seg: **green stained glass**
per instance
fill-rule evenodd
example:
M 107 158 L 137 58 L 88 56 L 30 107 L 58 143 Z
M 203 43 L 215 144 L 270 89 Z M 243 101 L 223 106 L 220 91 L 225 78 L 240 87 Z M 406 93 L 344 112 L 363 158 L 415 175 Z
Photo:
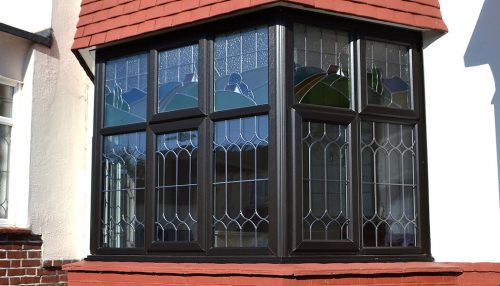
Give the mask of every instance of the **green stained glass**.
M 330 106 L 345 108 L 349 108 L 351 104 L 350 71 L 349 41 L 347 33 L 338 32 L 333 30 L 324 29 L 300 24 L 294 25 L 294 89 L 295 99 L 296 103 Z

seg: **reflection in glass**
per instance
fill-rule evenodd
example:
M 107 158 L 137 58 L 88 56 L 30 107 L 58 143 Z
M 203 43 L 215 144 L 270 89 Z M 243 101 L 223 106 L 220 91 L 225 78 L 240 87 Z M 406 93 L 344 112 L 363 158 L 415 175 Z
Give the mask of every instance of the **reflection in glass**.
M 269 213 L 268 192 L 268 116 L 253 116 L 255 117 L 242 118 L 215 122 L 215 129 L 213 146 L 214 166 L 213 201 L 213 231 L 215 247 L 266 247 L 268 243 Z
M 197 189 L 197 163 L 198 135 L 197 131 L 185 131 L 181 132 L 164 134 L 157 137 L 156 158 L 156 172 L 157 176 L 156 181 L 155 228 L 155 241 L 193 241 L 197 239 L 197 203 L 196 199 Z
M 215 39 L 214 56 L 214 76 L 215 80 L 214 84 L 215 94 L 215 111 L 245 107 L 266 104 L 268 103 L 268 31 L 266 27 L 262 27 L 257 29 L 220 36 Z
M 140 122 L 144 122 L 146 117 L 147 72 L 147 54 L 141 54 L 110 61 L 106 62 L 105 102 L 104 113 L 104 127 L 108 127 L 128 124 Z
M 414 128 L 407 125 L 370 122 L 362 122 L 361 130 L 362 188 L 363 220 L 363 245 L 370 247 L 413 247 L 417 246 L 417 205 L 418 199 L 416 173 L 416 163 L 415 154 L 416 150 Z
M 294 24 L 294 87 L 295 101 L 299 103 L 332 106 L 336 107 L 349 108 L 351 99 L 350 82 L 350 59 L 349 50 L 350 48 L 348 34 L 328 29 L 324 29 L 300 24 Z
M 322 123 L 304 122 L 302 131 L 303 167 L 303 240 L 344 240 L 350 238 L 350 210 L 349 183 L 347 171 L 348 167 L 348 155 L 349 147 L 347 126 Z
M 164 112 L 196 107 L 198 106 L 198 45 L 193 45 L 175 49 L 159 52 L 158 90 L 158 112 Z
M 7 218 L 8 210 L 8 199 L 9 169 L 9 162 L 11 142 L 11 126 L 4 125 L 0 125 L 0 218 Z
M 374 41 L 366 41 L 366 56 L 367 90 L 368 104 L 396 108 L 407 109 L 411 108 L 411 78 L 409 63 L 409 48 L 405 46 Z
M 109 248 L 127 248 L 142 247 L 144 243 L 144 201 L 145 179 L 145 132 L 133 133 L 109 136 L 104 137 L 102 164 L 103 175 L 102 190 L 101 238 L 101 246 Z

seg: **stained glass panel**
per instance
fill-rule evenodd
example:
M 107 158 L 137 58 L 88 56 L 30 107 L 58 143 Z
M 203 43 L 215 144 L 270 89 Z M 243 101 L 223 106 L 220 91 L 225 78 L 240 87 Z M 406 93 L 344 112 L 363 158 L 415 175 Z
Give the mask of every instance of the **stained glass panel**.
M 320 105 L 349 108 L 351 104 L 350 71 L 350 48 L 348 35 L 347 33 L 300 24 L 294 24 L 294 87 L 295 101 L 298 103 Z
M 198 106 L 198 45 L 191 45 L 185 47 L 164 51 L 159 53 L 158 76 L 158 112 L 165 112 L 190 108 Z
M 104 111 L 104 127 L 108 127 L 129 124 L 133 123 L 144 122 L 146 117 L 146 108 L 147 102 L 146 98 L 147 90 L 147 54 L 142 54 L 123 58 L 106 62 L 105 100 Z
M 214 69 L 215 111 L 225 110 L 260 105 L 268 103 L 268 32 L 266 27 L 262 27 L 257 29 L 220 36 L 215 39 L 214 46 Z
M 380 42 L 374 41 L 366 41 L 366 62 L 367 90 L 368 104 L 403 109 L 409 109 L 412 107 L 411 90 L 411 79 L 409 57 L 409 48 L 405 46 Z

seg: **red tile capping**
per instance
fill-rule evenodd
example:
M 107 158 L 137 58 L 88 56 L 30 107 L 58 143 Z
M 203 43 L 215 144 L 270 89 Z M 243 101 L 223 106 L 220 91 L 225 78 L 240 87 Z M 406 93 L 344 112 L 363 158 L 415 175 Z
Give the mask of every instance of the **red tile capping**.
M 137 262 L 109 262 L 87 261 L 81 261 L 75 263 L 63 265 L 63 269 L 72 272 L 95 272 L 130 273 L 155 274 L 194 275 L 243 275 L 264 276 L 287 277 L 322 276 L 341 276 L 353 274 L 369 275 L 390 274 L 397 274 L 426 273 L 430 274 L 443 273 L 452 273 L 461 274 L 463 271 L 461 267 L 451 264 L 424 262 L 394 263 L 339 263 L 323 264 L 315 263 L 293 264 L 223 264 L 201 263 L 159 263 Z
M 82 0 L 80 15 L 72 49 L 86 48 L 90 45 L 96 45 L 120 39 L 133 37 L 144 33 L 186 24 L 262 5 L 276 3 L 285 3 L 311 8 L 372 19 L 424 29 L 448 31 L 442 19 L 438 0 Z M 105 41 L 101 42 L 102 35 L 95 36 L 102 33 L 106 33 Z

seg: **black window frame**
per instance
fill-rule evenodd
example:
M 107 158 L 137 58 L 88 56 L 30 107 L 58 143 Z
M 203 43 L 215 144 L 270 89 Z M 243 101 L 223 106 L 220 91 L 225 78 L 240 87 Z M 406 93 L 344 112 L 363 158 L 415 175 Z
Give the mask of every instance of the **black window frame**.
M 87 260 L 136 261 L 257 262 L 414 261 L 431 261 L 429 231 L 425 105 L 423 83 L 422 48 L 422 32 L 308 11 L 277 7 L 182 29 L 175 30 L 122 44 L 106 46 L 96 49 L 96 67 L 92 182 L 91 211 L 91 253 Z M 213 161 L 211 147 L 213 140 L 213 127 L 215 121 L 265 114 L 269 117 L 269 211 L 270 219 L 268 248 L 213 248 L 210 228 Z M 417 168 L 419 200 L 419 246 L 411 248 L 386 247 L 362 248 L 360 167 L 359 136 L 361 120 L 414 124 L 417 144 Z M 301 206 L 302 181 L 301 172 L 301 124 L 303 120 L 348 125 L 350 132 L 350 167 L 353 232 L 352 241 L 302 241 L 299 237 L 301 229 L 300 212 L 295 210 Z M 143 248 L 112 249 L 99 247 L 100 227 L 103 136 L 121 134 L 135 131 L 146 131 L 146 200 L 145 244 Z M 206 203 L 198 205 L 199 220 L 198 225 L 198 243 L 153 242 L 154 228 L 154 207 L 154 196 L 155 172 L 154 157 L 156 134 L 197 129 L 199 136 L 199 158 L 207 158 L 198 162 L 198 184 L 197 201 Z M 298 23 L 348 32 L 351 43 L 352 91 L 352 103 L 349 109 L 321 106 L 313 106 L 293 103 L 293 23 Z M 268 104 L 213 112 L 213 41 L 217 35 L 235 32 L 258 26 L 268 26 L 268 75 L 269 79 Z M 413 92 L 413 109 L 405 110 L 367 105 L 364 48 L 366 39 L 403 44 L 409 46 L 411 51 L 410 61 Z M 144 52 L 148 54 L 147 122 L 103 128 L 105 73 L 106 61 Z M 199 48 L 199 107 L 163 113 L 157 113 L 158 52 L 197 43 Z

